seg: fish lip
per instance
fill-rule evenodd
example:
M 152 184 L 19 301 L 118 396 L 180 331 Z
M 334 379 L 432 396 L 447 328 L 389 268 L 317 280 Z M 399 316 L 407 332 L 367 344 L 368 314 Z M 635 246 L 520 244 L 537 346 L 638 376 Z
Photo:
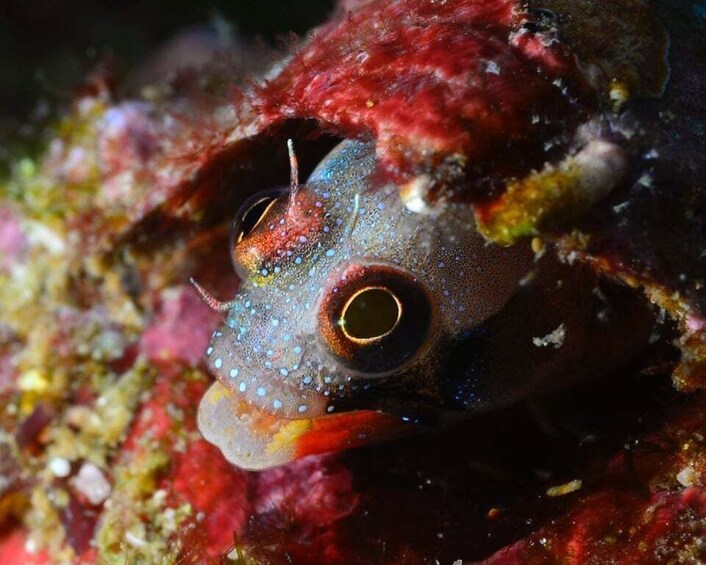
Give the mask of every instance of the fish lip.
M 242 469 L 258 471 L 286 464 L 298 458 L 357 447 L 374 442 L 387 440 L 413 432 L 418 429 L 396 416 L 384 412 L 363 409 L 298 419 L 288 419 L 262 412 L 216 381 L 209 388 L 201 399 L 197 417 L 198 428 L 205 439 L 218 448 L 230 463 Z

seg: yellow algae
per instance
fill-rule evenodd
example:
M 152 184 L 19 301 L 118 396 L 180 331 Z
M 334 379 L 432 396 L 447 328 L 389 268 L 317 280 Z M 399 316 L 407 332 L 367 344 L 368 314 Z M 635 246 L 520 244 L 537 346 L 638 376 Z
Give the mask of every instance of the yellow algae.
M 555 497 L 564 496 L 571 493 L 575 492 L 581 489 L 583 485 L 582 480 L 573 480 L 564 484 L 556 486 L 550 487 L 546 492 L 547 496 L 551 497 Z
M 108 501 L 96 536 L 99 559 L 106 563 L 165 564 L 175 563 L 184 548 L 171 541 L 175 533 L 185 526 L 185 522 L 192 516 L 194 510 L 187 504 L 172 508 L 167 504 L 166 493 L 156 489 L 156 482 L 159 476 L 168 469 L 169 457 L 156 443 L 149 449 L 122 462 L 115 470 L 115 485 Z
M 543 231 L 560 225 L 568 220 L 585 212 L 595 203 L 615 188 L 622 178 L 626 165 L 626 160 L 622 150 L 616 145 L 597 138 L 585 144 L 576 154 L 566 158 L 557 165 L 547 164 L 542 171 L 532 173 L 521 179 L 510 182 L 501 196 L 486 208 L 476 210 L 476 224 L 481 234 L 488 239 L 501 245 L 510 245 L 520 238 L 540 235 Z
M 542 226 L 551 218 L 565 217 L 574 211 L 577 203 L 575 191 L 578 181 L 577 171 L 564 171 L 551 168 L 544 171 L 530 175 L 524 179 L 509 184 L 505 193 L 500 197 L 499 202 L 493 204 L 490 213 L 486 216 L 477 215 L 477 225 L 480 232 L 487 238 L 501 245 L 509 245 L 519 238 L 539 235 Z
M 139 365 L 111 383 L 104 383 L 104 390 L 92 407 L 79 407 L 66 413 L 61 425 L 52 427 L 49 433 L 50 443 L 47 448 L 47 458 L 62 457 L 71 461 L 80 460 L 88 460 L 101 467 L 106 466 L 114 454 L 114 450 L 124 438 L 132 421 L 135 409 L 145 391 L 150 388 L 155 374 L 145 365 Z
M 630 94 L 628 85 L 621 81 L 615 79 L 610 83 L 608 95 L 613 107 L 613 111 L 618 112 L 629 100 Z
M 40 393 L 46 391 L 49 385 L 48 380 L 38 369 L 32 369 L 22 374 L 18 380 L 18 386 L 21 391 L 26 392 L 38 392 Z
M 32 533 L 32 545 L 37 548 L 46 549 L 52 554 L 57 562 L 68 562 L 75 557 L 73 550 L 66 544 L 64 530 L 58 512 L 58 508 L 48 490 L 44 488 L 33 488 L 30 497 L 30 507 L 24 518 L 24 522 Z

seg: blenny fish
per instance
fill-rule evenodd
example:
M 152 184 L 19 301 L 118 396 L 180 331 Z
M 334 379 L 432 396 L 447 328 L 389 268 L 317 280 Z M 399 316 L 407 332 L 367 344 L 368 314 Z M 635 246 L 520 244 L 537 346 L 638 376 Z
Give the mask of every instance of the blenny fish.
M 607 370 L 639 346 L 649 336 L 651 317 L 639 300 L 615 285 L 602 284 L 584 269 L 571 269 L 548 257 L 538 261 L 528 245 L 504 247 L 487 243 L 475 228 L 472 207 L 448 201 L 433 221 L 414 210 L 400 195 L 400 188 L 379 173 L 374 144 L 345 140 L 325 158 L 304 185 L 298 185 L 296 160 L 292 153 L 292 186 L 259 193 L 243 205 L 232 226 L 231 257 L 241 285 L 233 301 L 222 304 L 196 285 L 213 308 L 228 312 L 224 323 L 213 335 L 206 353 L 208 367 L 218 378 L 202 400 L 199 413 L 200 430 L 232 463 L 244 468 L 259 469 L 281 464 L 306 454 L 341 449 L 456 420 L 471 413 L 499 408 L 556 382 Z

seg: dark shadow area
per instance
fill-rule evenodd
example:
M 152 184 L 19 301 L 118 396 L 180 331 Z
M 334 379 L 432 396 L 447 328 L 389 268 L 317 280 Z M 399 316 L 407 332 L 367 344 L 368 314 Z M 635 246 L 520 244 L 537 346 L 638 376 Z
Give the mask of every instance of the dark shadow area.
M 94 69 L 107 65 L 119 81 L 164 43 L 182 31 L 199 27 L 220 33 L 231 33 L 246 39 L 262 39 L 273 46 L 284 40 L 292 33 L 301 35 L 325 19 L 334 6 L 333 0 L 310 0 L 306 2 L 234 0 L 179 0 L 173 1 L 153 0 L 137 3 L 123 2 L 116 0 L 11 0 L 0 7 L 0 163 L 33 148 L 35 139 L 56 109 L 69 101 L 73 92 Z
M 638 363 L 589 384 L 538 398 L 503 410 L 477 416 L 456 427 L 363 448 L 342 454 L 343 464 L 353 472 L 356 492 L 362 493 L 361 506 L 338 527 L 339 547 L 355 563 L 415 563 L 421 554 L 427 563 L 475 562 L 528 535 L 574 508 L 577 498 L 606 487 L 604 473 L 608 462 L 623 453 L 624 477 L 610 486 L 642 496 L 646 487 L 630 467 L 631 453 L 658 448 L 635 439 L 658 429 L 666 416 L 690 401 L 674 391 L 667 371 L 640 371 L 647 357 L 643 355 Z M 270 520 L 252 524 L 246 544 L 270 563 L 287 563 L 286 556 L 304 551 L 307 541 L 298 538 L 296 527 L 288 522 L 286 516 L 270 516 Z M 547 489 L 578 479 L 584 483 L 578 493 L 552 497 L 547 496 Z M 673 352 L 660 346 L 662 359 L 670 358 Z M 411 546 L 417 552 L 414 557 L 405 553 Z

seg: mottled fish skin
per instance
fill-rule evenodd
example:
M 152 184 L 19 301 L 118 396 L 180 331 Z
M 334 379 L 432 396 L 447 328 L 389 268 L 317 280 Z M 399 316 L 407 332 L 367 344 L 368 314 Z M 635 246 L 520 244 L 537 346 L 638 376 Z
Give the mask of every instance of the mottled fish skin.
M 527 244 L 503 248 L 488 244 L 475 230 L 472 207 L 447 202 L 442 213 L 432 220 L 405 208 L 397 187 L 378 173 L 374 144 L 345 140 L 323 160 L 305 184 L 284 192 L 272 203 L 257 224 L 231 246 L 234 265 L 242 283 L 223 324 L 214 334 L 206 354 L 208 367 L 219 379 L 200 406 L 199 423 L 206 438 L 220 446 L 230 460 L 243 467 L 260 468 L 284 462 L 296 456 L 293 451 L 277 452 L 261 436 L 270 434 L 251 411 L 280 420 L 310 422 L 360 410 L 379 411 L 420 422 L 429 412 L 456 415 L 488 410 L 513 402 L 540 387 L 544 381 L 567 369 L 580 374 L 595 342 L 607 351 L 616 332 L 626 332 L 624 325 L 599 322 L 598 311 L 614 306 L 591 298 L 596 281 L 584 271 L 566 268 L 547 258 L 537 265 Z M 358 293 L 369 288 L 380 290 L 384 300 L 396 300 L 397 320 L 384 336 L 363 339 L 348 333 L 349 320 L 342 314 Z M 587 366 L 604 369 L 632 348 L 621 342 L 620 349 Z M 558 342 L 540 347 L 534 340 L 560 328 Z M 630 342 L 639 343 L 648 333 L 648 316 L 644 324 L 637 325 Z M 641 307 L 631 304 L 617 319 L 633 319 Z

